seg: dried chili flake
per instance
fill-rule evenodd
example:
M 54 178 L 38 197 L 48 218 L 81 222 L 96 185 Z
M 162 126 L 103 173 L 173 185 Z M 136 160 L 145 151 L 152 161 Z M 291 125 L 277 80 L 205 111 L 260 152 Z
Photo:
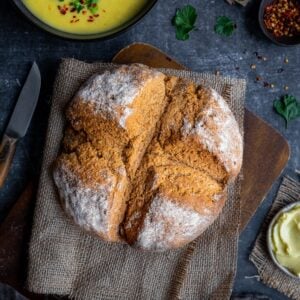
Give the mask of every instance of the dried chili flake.
M 274 36 L 279 38 L 284 37 L 292 37 L 300 34 L 300 3 L 296 0 L 275 0 L 266 6 L 264 13 L 264 23 L 268 31 L 270 31 Z
M 57 7 L 61 14 L 64 15 L 66 14 L 68 10 L 66 6 L 65 5 L 63 6 L 58 5 Z

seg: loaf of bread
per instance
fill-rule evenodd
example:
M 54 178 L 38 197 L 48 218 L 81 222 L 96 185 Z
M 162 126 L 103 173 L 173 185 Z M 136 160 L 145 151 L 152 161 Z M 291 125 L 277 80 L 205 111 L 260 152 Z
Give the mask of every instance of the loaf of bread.
M 142 249 L 159 251 L 181 247 L 199 236 L 219 215 L 225 203 L 228 183 L 236 178 L 241 168 L 243 151 L 243 141 L 236 121 L 226 102 L 216 91 L 176 77 L 168 77 L 143 65 L 134 64 L 121 66 L 92 77 L 79 91 L 70 104 L 66 114 L 69 124 L 64 136 L 62 153 L 57 159 L 54 169 L 54 179 L 57 186 L 62 205 L 69 216 L 81 227 L 96 234 L 104 240 L 114 242 L 126 242 L 131 245 Z

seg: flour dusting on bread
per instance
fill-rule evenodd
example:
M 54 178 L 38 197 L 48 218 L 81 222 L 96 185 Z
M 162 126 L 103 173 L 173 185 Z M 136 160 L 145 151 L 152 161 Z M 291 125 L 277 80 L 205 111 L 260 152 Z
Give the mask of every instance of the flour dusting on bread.
M 132 114 L 132 110 L 131 106 L 134 100 L 142 88 L 144 87 L 148 80 L 153 79 L 153 76 L 159 76 L 161 73 L 139 64 L 135 64 L 129 66 L 125 65 L 103 73 L 90 78 L 84 86 L 78 91 L 76 98 L 93 104 L 95 109 L 95 113 L 106 113 L 111 118 L 118 120 L 121 127 L 125 128 L 127 118 Z
M 54 178 L 64 208 L 78 225 L 110 242 L 124 242 L 142 249 L 160 251 L 182 247 L 196 238 L 218 217 L 225 203 L 228 183 L 237 176 L 241 168 L 243 149 L 242 137 L 233 114 L 224 99 L 215 91 L 182 78 L 170 77 L 142 65 L 135 64 L 115 67 L 94 76 L 82 87 L 71 102 L 66 113 L 68 124 L 63 144 L 63 150 L 54 167 Z
M 175 244 L 181 245 L 196 238 L 214 219 L 209 210 L 207 211 L 207 215 L 202 215 L 194 211 L 193 209 L 179 205 L 171 200 L 163 196 L 156 195 L 152 201 L 142 227 L 140 230 L 135 246 L 143 248 L 143 249 L 160 251 L 179 247 Z
M 182 133 L 184 136 L 193 135 L 197 135 L 199 138 L 199 142 L 210 152 L 218 156 L 226 169 L 230 173 L 237 174 L 241 168 L 243 148 L 243 144 L 238 125 L 228 105 L 221 95 L 219 95 L 214 89 L 209 89 L 210 95 L 208 102 L 204 106 L 195 123 L 194 127 L 188 120 L 184 119 L 184 124 L 182 128 Z
M 108 229 L 108 198 L 115 185 L 114 179 L 107 178 L 107 183 L 102 185 L 98 184 L 96 187 L 90 188 L 85 186 L 75 174 L 64 165 L 62 164 L 60 167 L 55 169 L 54 174 L 54 179 L 59 191 L 59 193 L 66 211 L 74 220 L 78 225 L 89 231 L 92 231 L 101 236 L 106 236 Z

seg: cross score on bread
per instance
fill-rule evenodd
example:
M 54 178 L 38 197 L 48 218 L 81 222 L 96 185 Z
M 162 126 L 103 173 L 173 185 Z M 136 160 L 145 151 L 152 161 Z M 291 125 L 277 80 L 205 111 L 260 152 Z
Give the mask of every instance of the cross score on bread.
M 159 251 L 181 247 L 199 236 L 219 215 L 225 203 L 228 183 L 238 175 L 242 164 L 243 144 L 237 123 L 225 100 L 215 91 L 180 78 L 167 76 L 146 66 L 134 64 L 116 67 L 94 76 L 83 85 L 69 105 L 66 116 L 69 123 L 63 142 L 63 151 L 56 161 L 54 171 L 54 179 L 58 189 L 62 205 L 69 216 L 80 226 L 105 240 L 113 242 L 125 242 L 142 249 Z

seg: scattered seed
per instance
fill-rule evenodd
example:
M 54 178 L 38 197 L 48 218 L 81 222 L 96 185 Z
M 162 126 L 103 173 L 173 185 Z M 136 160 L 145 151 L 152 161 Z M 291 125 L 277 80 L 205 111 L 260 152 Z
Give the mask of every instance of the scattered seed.
M 275 86 L 273 83 L 269 86 L 272 88 L 276 87 Z
M 284 87 L 285 92 L 286 91 L 290 88 L 286 85 Z
M 250 66 L 252 70 L 253 68 L 253 70 L 256 69 L 256 65 L 255 64 L 251 64 Z
M 289 61 L 287 57 L 284 59 L 284 63 L 287 64 L 289 63 Z

